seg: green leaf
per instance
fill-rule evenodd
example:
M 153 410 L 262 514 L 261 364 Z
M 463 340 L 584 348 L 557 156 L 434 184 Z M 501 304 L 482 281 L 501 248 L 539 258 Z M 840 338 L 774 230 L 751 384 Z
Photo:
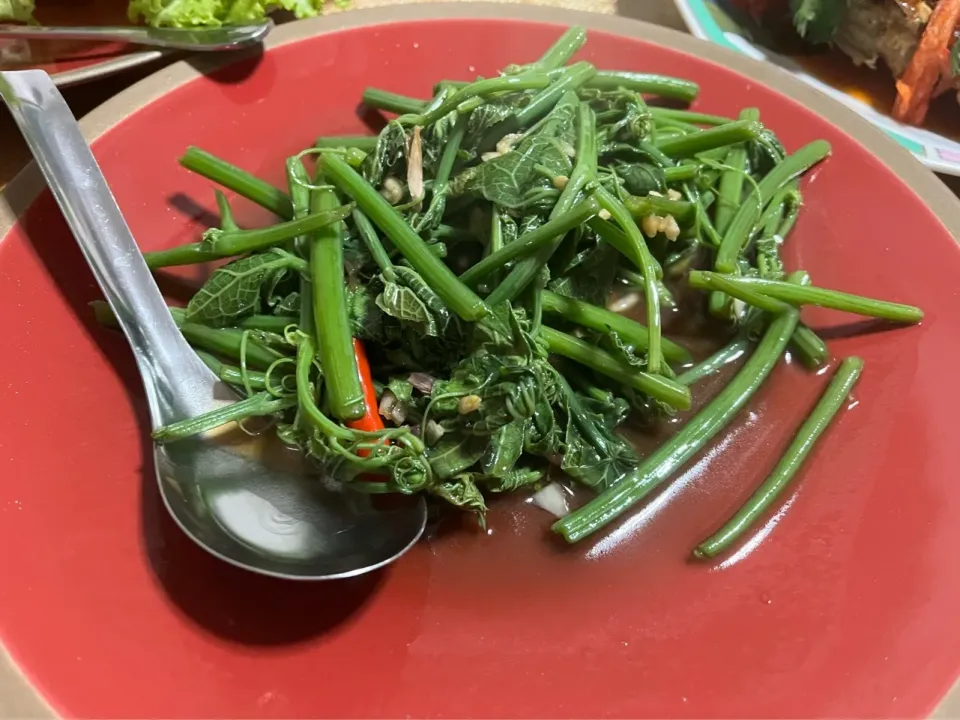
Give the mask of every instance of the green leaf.
M 196 295 L 187 304 L 185 319 L 189 322 L 196 322 L 213 326 L 225 326 L 246 315 L 259 312 L 262 304 L 262 290 L 265 284 L 273 281 L 278 274 L 286 273 L 293 264 L 291 258 L 275 253 L 261 253 L 237 260 L 217 269 Z
M 492 436 L 480 461 L 483 472 L 486 476 L 501 478 L 508 474 L 519 459 L 523 451 L 523 444 L 526 421 L 516 420 L 500 427 Z
M 960 43 L 954 42 L 951 48 L 950 55 L 950 62 L 951 74 L 955 77 L 960 76 Z
M 464 180 L 456 179 L 450 192 L 470 191 L 479 193 L 488 200 L 502 207 L 515 209 L 524 205 L 526 195 L 531 188 L 538 185 L 549 187 L 548 177 L 569 176 L 572 166 L 568 151 L 575 141 L 575 124 L 576 102 L 561 101 L 552 113 L 521 140 L 509 153 L 483 163 Z
M 379 188 L 385 176 L 396 173 L 400 176 L 405 175 L 399 171 L 400 164 L 405 161 L 407 140 L 405 131 L 402 125 L 396 121 L 392 121 L 385 126 L 378 138 L 375 150 L 365 158 L 362 167 L 362 173 L 365 179 L 375 187 Z
M 651 191 L 664 192 L 666 185 L 663 169 L 653 164 L 619 162 L 614 164 L 612 168 L 619 179 L 622 187 L 630 194 L 644 196 L 648 195 Z
M 457 507 L 477 513 L 482 526 L 484 523 L 484 518 L 487 508 L 482 495 L 471 473 L 462 473 L 430 487 L 430 492 Z
M 479 461 L 483 454 L 488 441 L 487 437 L 460 433 L 446 433 L 434 447 L 429 449 L 427 454 L 430 464 L 435 476 L 441 480 L 445 480 L 466 470 Z
M 486 477 L 482 478 L 482 482 L 485 489 L 495 493 L 506 492 L 512 492 L 537 483 L 542 479 L 545 473 L 543 470 L 524 468 L 515 468 L 502 476 L 494 478 Z
M 394 377 L 389 380 L 387 387 L 401 403 L 407 403 L 412 400 L 413 390 L 413 386 L 407 379 Z
M 790 4 L 794 19 L 794 24 L 799 34 L 811 43 L 817 44 L 830 42 L 834 36 L 842 21 L 847 9 L 847 0 L 791 0 Z
M 413 290 L 395 282 L 384 281 L 384 290 L 376 297 L 376 304 L 385 313 L 403 322 L 413 324 L 418 331 L 427 336 L 437 336 L 438 334 L 436 322 L 424 303 Z

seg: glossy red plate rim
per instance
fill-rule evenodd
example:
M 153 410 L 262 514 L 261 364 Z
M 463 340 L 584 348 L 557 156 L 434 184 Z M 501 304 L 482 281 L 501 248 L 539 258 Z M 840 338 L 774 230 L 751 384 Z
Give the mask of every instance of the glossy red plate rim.
M 658 43 L 726 67 L 751 78 L 808 107 L 848 135 L 889 167 L 935 214 L 954 238 L 960 238 L 960 201 L 938 178 L 907 152 L 858 115 L 784 71 L 682 33 L 639 20 L 546 7 L 467 2 L 451 4 L 424 4 L 368 9 L 287 24 L 275 30 L 264 44 L 267 50 L 315 36 L 352 28 L 402 21 L 434 19 L 500 18 L 582 26 L 595 30 Z M 165 68 L 118 94 L 81 120 L 81 128 L 91 143 L 136 111 L 201 75 L 204 70 L 227 64 L 241 56 L 228 58 L 205 58 L 200 62 L 179 62 Z M 0 718 L 56 717 L 51 709 L 31 686 L 0 645 Z M 4 237 L 45 186 L 36 166 L 31 163 L 0 194 L 0 240 Z M 960 682 L 942 700 L 932 716 L 943 718 L 960 717 Z M 641 7 L 636 12 L 641 16 L 659 16 L 655 8 Z

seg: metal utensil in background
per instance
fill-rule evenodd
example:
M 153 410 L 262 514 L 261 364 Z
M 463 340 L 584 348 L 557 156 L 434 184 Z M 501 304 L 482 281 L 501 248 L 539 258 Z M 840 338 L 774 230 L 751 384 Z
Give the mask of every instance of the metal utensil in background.
M 105 42 L 118 42 L 188 51 L 219 51 L 243 48 L 260 42 L 274 27 L 273 21 L 269 19 L 262 23 L 254 25 L 223 26 L 214 28 L 181 29 L 142 27 L 133 26 L 129 27 L 57 27 L 6 25 L 0 24 L 0 39 L 49 40 L 85 40 Z
M 354 491 L 328 489 L 317 479 L 262 463 L 256 454 L 235 451 L 220 438 L 200 437 L 155 447 L 154 457 L 160 490 L 165 505 L 180 527 L 201 546 L 220 558 L 251 571 L 285 578 L 317 580 L 353 576 L 384 566 L 405 553 L 420 538 L 426 523 L 426 503 L 419 498 L 392 510 L 376 509 L 370 498 Z M 153 428 L 191 417 L 240 399 L 202 363 L 180 334 L 93 155 L 65 101 L 45 71 L 0 72 L 0 94 L 7 103 L 132 348 L 145 387 Z

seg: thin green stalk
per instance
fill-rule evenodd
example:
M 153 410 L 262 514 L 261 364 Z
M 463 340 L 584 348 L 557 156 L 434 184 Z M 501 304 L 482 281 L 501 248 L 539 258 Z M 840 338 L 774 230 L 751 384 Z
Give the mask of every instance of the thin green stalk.
M 540 326 L 540 336 L 547 344 L 550 352 L 579 363 L 622 384 L 643 392 L 655 399 L 680 410 L 689 409 L 691 401 L 690 390 L 676 382 L 656 374 L 644 372 L 618 359 L 614 356 L 584 341 L 546 326 Z
M 460 280 L 468 286 L 475 287 L 484 279 L 501 268 L 514 259 L 527 256 L 554 241 L 556 237 L 564 235 L 598 213 L 600 209 L 599 203 L 592 197 L 588 197 L 566 212 L 553 218 L 534 230 L 525 234 L 479 261 L 460 276 Z
M 219 253 L 212 251 L 200 242 L 192 242 L 164 250 L 143 253 L 144 259 L 151 270 L 169 267 L 205 263 L 222 257 Z
M 688 103 L 692 102 L 700 91 L 697 83 L 688 80 L 662 75 L 645 73 L 618 71 L 601 71 L 587 83 L 587 87 L 604 91 L 615 90 L 621 88 L 639 93 L 679 100 Z
M 224 363 L 213 355 L 201 350 L 195 350 L 196 354 L 219 379 L 226 383 L 239 387 L 244 387 L 244 374 L 239 368 Z M 247 371 L 246 380 L 252 388 L 263 391 L 266 387 L 266 376 L 263 372 Z
M 549 74 L 538 72 L 526 72 L 518 75 L 496 77 L 477 81 L 454 92 L 440 104 L 428 112 L 415 111 L 399 116 L 399 121 L 408 125 L 417 125 L 424 126 L 432 124 L 456 108 L 465 101 L 477 97 L 484 97 L 495 93 L 546 88 L 551 82 Z
M 314 212 L 307 216 L 264 228 L 228 231 L 224 231 L 214 228 L 204 232 L 203 245 L 218 257 L 229 257 L 266 249 L 278 245 L 337 223 L 349 216 L 352 206 L 346 206 L 320 212 Z
M 323 167 L 326 177 L 343 192 L 355 200 L 360 210 L 385 234 L 444 303 L 460 317 L 468 321 L 476 321 L 487 315 L 489 310 L 482 300 L 461 282 L 447 266 L 428 249 L 427 245 L 414 231 L 397 211 L 381 195 L 341 158 L 334 155 L 323 155 Z
M 282 190 L 199 148 L 191 145 L 180 159 L 180 164 L 187 169 L 211 180 L 262 206 L 282 218 L 287 219 L 292 218 L 292 206 L 289 197 Z
M 164 426 L 153 431 L 152 436 L 156 443 L 168 443 L 188 438 L 247 418 L 271 415 L 288 409 L 296 405 L 296 398 L 292 397 L 277 398 L 266 392 L 261 392 L 234 403 L 198 416 Z
M 713 535 L 698 545 L 693 554 L 699 558 L 712 558 L 730 548 L 772 507 L 806 459 L 814 446 L 845 404 L 862 371 L 864 363 L 859 357 L 849 357 L 842 361 L 838 370 L 813 410 L 797 432 L 786 451 L 771 473 L 739 511 Z
M 346 302 L 346 283 L 343 264 L 343 224 L 337 222 L 317 232 L 310 238 L 310 271 L 315 328 L 325 389 L 333 416 L 345 421 L 358 419 L 366 413 L 365 399 L 354 349 Z M 333 189 L 313 190 L 311 197 L 311 210 L 316 213 L 334 210 L 341 205 Z
M 717 291 L 738 299 L 749 305 L 770 313 L 779 314 L 784 312 L 789 308 L 788 304 L 758 292 L 740 286 L 735 282 L 740 278 L 704 271 L 692 271 L 688 276 L 688 284 L 692 287 L 697 289 Z
M 725 233 L 741 204 L 748 157 L 747 147 L 743 145 L 736 145 L 731 147 L 724 163 L 727 167 L 720 176 L 714 221 L 714 226 L 721 237 Z M 746 108 L 739 114 L 739 120 L 757 122 L 760 116 L 759 111 L 755 108 Z
M 684 158 L 693 156 L 703 152 L 726 147 L 733 144 L 755 140 L 760 134 L 763 128 L 759 123 L 748 121 L 737 121 L 710 128 L 699 132 L 655 142 L 656 147 L 667 156 L 673 158 Z
M 617 333 L 621 340 L 639 350 L 644 351 L 648 349 L 649 333 L 645 326 L 607 309 L 545 290 L 541 294 L 544 313 L 562 317 L 568 321 L 602 333 L 613 331 Z M 691 356 L 685 348 L 665 338 L 661 341 L 664 359 L 683 364 L 691 361 Z
M 648 343 L 648 372 L 655 374 L 660 372 L 662 356 L 662 340 L 660 299 L 656 281 L 662 272 L 651 254 L 644 237 L 626 206 L 601 186 L 596 192 L 596 196 L 600 203 L 611 215 L 611 219 L 619 225 L 632 247 L 644 278 L 644 291 L 649 338 Z
M 807 145 L 786 158 L 769 172 L 748 195 L 733 218 L 725 234 L 716 258 L 715 267 L 718 272 L 731 273 L 736 271 L 737 258 L 747 242 L 764 210 L 777 191 L 785 184 L 804 173 L 829 155 L 831 147 L 827 141 L 819 140 Z
M 578 106 L 576 158 L 570 178 L 550 214 L 551 219 L 564 214 L 574 206 L 582 193 L 595 176 L 597 164 L 596 128 L 594 113 L 588 104 L 580 102 Z M 488 298 L 488 302 L 494 306 L 505 301 L 514 301 L 550 261 L 563 239 L 561 235 L 532 255 L 517 262 L 506 277 L 493 291 Z M 578 102 L 574 93 L 566 93 L 560 103 Z
M 356 149 L 368 154 L 375 151 L 378 137 L 374 135 L 369 136 L 321 136 L 315 140 L 314 147 L 318 149 L 326 149 L 347 148 Z
M 829 356 L 829 351 L 824 341 L 812 330 L 801 322 L 799 323 L 792 340 L 792 346 L 800 360 L 807 368 L 814 369 L 823 364 Z M 788 282 L 804 285 L 811 285 L 810 275 L 804 271 L 796 271 L 787 278 Z
M 525 128 L 542 118 L 554 108 L 564 94 L 571 90 L 576 91 L 598 73 L 592 64 L 585 62 L 579 62 L 566 69 L 561 77 L 536 95 L 530 102 L 514 115 L 516 129 Z
M 266 315 L 252 315 L 241 319 L 236 323 L 236 327 L 242 329 L 250 329 L 282 334 L 286 328 L 292 325 L 296 325 L 298 318 L 294 316 Z
M 362 92 L 362 103 L 368 107 L 400 115 L 421 113 L 428 104 L 422 100 L 401 95 L 377 88 L 369 87 Z
M 746 338 L 737 338 L 708 358 L 694 366 L 677 377 L 677 382 L 683 385 L 690 386 L 703 379 L 714 374 L 727 365 L 738 360 L 749 350 L 751 343 Z
M 923 312 L 919 307 L 869 298 L 829 289 L 800 285 L 785 281 L 746 277 L 722 276 L 716 273 L 696 271 L 690 275 L 693 287 L 716 283 L 717 278 L 723 278 L 729 288 L 725 291 L 744 300 L 744 295 L 764 297 L 771 308 L 773 302 L 788 303 L 795 306 L 812 305 L 900 323 L 919 323 L 923 318 Z
M 375 228 L 368 218 L 358 209 L 354 209 L 352 215 L 357 231 L 386 281 L 395 281 L 396 275 L 392 261 L 378 236 Z
M 675 435 L 644 460 L 632 473 L 582 507 L 555 523 L 552 529 L 572 544 L 599 530 L 645 498 L 709 443 L 733 418 L 746 404 L 779 361 L 796 327 L 798 316 L 797 310 L 790 310 L 772 321 L 756 350 L 733 380 Z

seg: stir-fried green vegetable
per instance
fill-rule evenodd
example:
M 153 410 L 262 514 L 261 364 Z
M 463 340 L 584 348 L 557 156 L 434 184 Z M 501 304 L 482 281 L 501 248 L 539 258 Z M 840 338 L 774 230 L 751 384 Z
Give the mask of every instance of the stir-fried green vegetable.
M 568 63 L 586 37 L 575 27 L 535 62 L 470 82 L 440 80 L 432 98 L 411 98 L 371 87 L 362 96 L 366 104 L 394 115 L 377 138 L 325 137 L 287 163 L 288 186 L 282 190 L 194 147 L 180 160 L 184 167 L 275 213 L 278 223 L 265 228 L 239 229 L 225 195 L 217 193 L 222 222 L 196 242 L 146 255 L 153 268 L 227 258 L 184 309 L 171 309 L 182 332 L 215 374 L 246 398 L 233 406 L 156 431 L 157 442 L 169 442 L 252 416 L 272 416 L 278 438 L 308 455 L 320 471 L 367 492 L 426 493 L 484 517 L 487 494 L 537 487 L 562 476 L 596 495 L 553 527 L 571 543 L 604 527 L 669 479 L 735 417 L 790 347 L 811 368 L 829 362 L 827 347 L 814 331 L 799 322 L 799 307 L 808 304 L 910 324 L 923 317 L 917 308 L 816 287 L 804 271 L 787 274 L 779 253 L 801 206 L 799 176 L 829 155 L 829 144 L 818 140 L 789 155 L 753 108 L 734 119 L 657 105 L 655 96 L 691 102 L 698 88 L 687 80 Z M 783 464 L 719 540 L 702 545 L 701 555 L 713 555 L 766 509 L 841 404 L 852 382 L 832 386 L 829 402 L 803 428 Z M 650 456 L 641 459 L 619 431 L 629 416 L 652 425 L 699 404 L 700 381 L 747 356 L 737 375 Z M 670 339 L 669 308 L 698 315 L 716 327 L 717 352 L 697 363 L 682 338 Z

